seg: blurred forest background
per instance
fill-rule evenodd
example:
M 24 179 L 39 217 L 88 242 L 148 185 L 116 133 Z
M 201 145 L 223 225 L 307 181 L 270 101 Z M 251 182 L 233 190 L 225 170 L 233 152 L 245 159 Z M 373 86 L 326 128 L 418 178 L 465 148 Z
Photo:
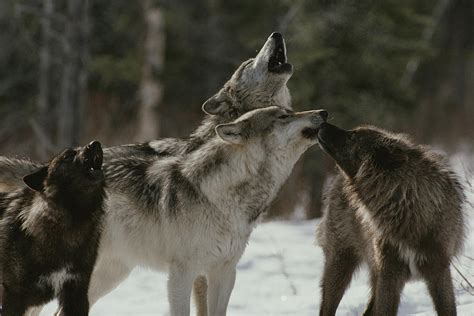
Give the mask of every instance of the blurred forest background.
M 45 160 L 63 147 L 98 139 L 108 146 L 163 137 L 187 136 L 202 120 L 201 104 L 218 90 L 242 61 L 255 55 L 272 31 L 282 32 L 286 38 L 289 60 L 294 66 L 294 74 L 289 83 L 294 109 L 323 108 L 329 110 L 332 122 L 346 128 L 366 123 L 412 134 L 417 141 L 433 144 L 449 152 L 472 149 L 474 135 L 474 0 L 350 1 L 278 0 L 139 0 L 0 0 L 0 154 Z M 295 209 L 305 210 L 308 217 L 320 216 L 322 190 L 325 179 L 334 169 L 332 162 L 316 146 L 304 155 L 271 211 L 269 215 L 289 217 Z

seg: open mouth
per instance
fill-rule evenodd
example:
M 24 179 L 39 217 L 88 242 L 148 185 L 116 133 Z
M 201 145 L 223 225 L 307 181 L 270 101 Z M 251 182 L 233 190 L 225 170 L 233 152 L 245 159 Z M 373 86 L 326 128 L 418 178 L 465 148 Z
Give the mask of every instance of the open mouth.
M 268 68 L 269 72 L 276 73 L 287 73 L 292 71 L 292 65 L 287 62 L 286 47 L 283 37 L 280 33 L 273 33 L 271 36 L 274 42 L 274 48 L 268 62 Z
M 102 177 L 103 152 L 100 142 L 94 141 L 89 144 L 85 147 L 83 155 L 84 155 L 84 165 L 86 169 L 88 174 L 93 178 Z

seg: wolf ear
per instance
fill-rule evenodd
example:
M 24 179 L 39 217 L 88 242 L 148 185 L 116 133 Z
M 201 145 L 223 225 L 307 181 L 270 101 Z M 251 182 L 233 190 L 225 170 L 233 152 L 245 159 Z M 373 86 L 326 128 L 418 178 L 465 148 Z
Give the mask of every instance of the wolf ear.
M 44 181 L 46 178 L 48 173 L 48 169 L 47 167 L 43 167 L 33 173 L 25 176 L 23 178 L 24 183 L 31 189 L 35 191 L 42 192 L 44 188 Z
M 202 106 L 202 110 L 206 113 L 212 115 L 216 115 L 221 114 L 228 111 L 231 107 L 232 102 L 231 101 L 227 93 L 227 92 L 222 89 L 217 93 L 206 101 L 204 103 Z
M 229 123 L 227 124 L 221 124 L 217 126 L 216 126 L 215 130 L 217 134 L 223 141 L 234 144 L 243 144 L 242 128 L 241 124 L 237 123 Z
M 397 148 L 377 147 L 375 150 L 375 163 L 381 168 L 388 170 L 392 170 L 398 168 L 404 164 L 408 159 L 408 155 L 401 150 Z

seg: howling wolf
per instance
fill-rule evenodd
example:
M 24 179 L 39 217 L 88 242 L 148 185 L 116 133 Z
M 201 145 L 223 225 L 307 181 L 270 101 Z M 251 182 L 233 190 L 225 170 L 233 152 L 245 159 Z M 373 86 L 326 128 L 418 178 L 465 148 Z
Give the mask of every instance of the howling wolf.
M 22 316 L 28 307 L 43 304 L 54 298 L 58 299 L 64 315 L 88 315 L 89 308 L 88 295 L 89 281 L 92 273 L 98 250 L 103 212 L 103 203 L 105 195 L 104 178 L 101 168 L 102 164 L 102 151 L 100 143 L 95 141 L 82 148 L 76 149 L 67 149 L 57 156 L 47 165 L 24 177 L 24 181 L 27 187 L 8 193 L 1 193 L 0 204 L 0 270 L 3 277 L 4 292 L 2 316 Z
M 438 315 L 456 315 L 456 308 L 450 269 L 451 259 L 461 251 L 465 229 L 462 207 L 464 195 L 460 182 L 443 157 L 426 147 L 415 145 L 403 135 L 395 134 L 373 127 L 361 127 L 349 132 L 324 122 L 318 134 L 319 144 L 336 162 L 340 170 L 329 191 L 325 213 L 318 230 L 318 239 L 325 255 L 325 264 L 322 282 L 322 299 L 320 315 L 335 315 L 337 307 L 357 267 L 364 261 L 368 263 L 371 276 L 371 297 L 364 315 L 396 316 L 402 289 L 410 278 L 421 278 L 425 281 Z
M 215 138 L 215 129 L 217 125 L 231 122 L 250 110 L 272 106 L 291 111 L 291 98 L 286 84 L 292 74 L 292 65 L 287 62 L 285 42 L 280 33 L 272 33 L 256 57 L 242 63 L 221 90 L 203 104 L 202 108 L 208 115 L 203 122 L 190 137 L 182 139 L 166 139 L 156 140 L 141 144 L 135 144 L 112 147 L 104 150 L 104 167 L 108 190 L 112 192 L 127 192 L 134 195 L 132 199 L 143 213 L 139 212 L 135 221 L 144 220 L 143 215 L 153 213 L 156 208 L 156 204 L 148 202 L 151 195 L 158 201 L 161 189 L 148 183 L 150 176 L 147 172 L 147 165 L 155 161 L 163 160 L 167 161 L 180 160 L 184 156 L 189 156 Z M 91 304 L 114 288 L 129 274 L 132 267 L 138 264 L 142 264 L 158 268 L 153 261 L 147 262 L 144 258 L 152 255 L 160 241 L 151 239 L 149 244 L 142 244 L 143 254 L 136 259 L 132 253 L 128 257 L 125 252 L 114 255 L 107 252 L 106 246 L 101 247 L 100 252 L 104 251 L 103 264 L 109 264 L 114 267 L 110 269 L 98 265 L 98 272 L 94 273 L 90 292 Z M 0 182 L 11 186 L 21 186 L 20 177 L 37 166 L 34 162 L 22 160 L 8 160 L 0 157 Z M 106 226 L 110 225 L 110 231 L 116 230 L 121 237 L 115 241 L 125 247 L 130 244 L 135 232 L 127 230 L 120 222 L 118 227 L 113 215 L 106 222 Z M 200 278 L 198 289 L 201 313 L 206 304 L 205 279 Z M 127 182 L 117 181 L 124 170 L 128 170 Z M 127 204 L 131 201 L 117 195 L 113 195 Z M 149 222 L 149 229 L 154 231 L 155 222 Z M 109 215 L 116 211 L 110 208 Z M 175 182 L 166 185 L 176 186 Z
M 289 91 L 286 85 L 293 72 L 293 67 L 287 60 L 285 40 L 281 34 L 276 32 L 271 34 L 255 58 L 251 58 L 241 64 L 219 92 L 206 101 L 202 106 L 203 111 L 208 115 L 201 124 L 189 137 L 181 139 L 169 138 L 150 141 L 145 143 L 124 145 L 106 148 L 104 152 L 104 165 L 106 170 L 109 161 L 115 157 L 132 156 L 138 156 L 145 159 L 150 156 L 177 156 L 194 151 L 215 135 L 214 130 L 218 124 L 231 122 L 250 110 L 267 107 L 271 105 L 291 110 L 291 99 Z M 24 159 L 15 159 L 0 157 L 0 191 L 23 186 L 22 177 L 37 168 L 40 164 Z

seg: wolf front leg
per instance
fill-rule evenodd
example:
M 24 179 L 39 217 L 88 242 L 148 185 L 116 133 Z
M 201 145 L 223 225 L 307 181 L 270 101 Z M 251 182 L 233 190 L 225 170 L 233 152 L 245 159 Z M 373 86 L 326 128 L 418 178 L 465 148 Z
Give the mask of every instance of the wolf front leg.
M 322 297 L 319 316 L 332 316 L 336 314 L 336 311 L 345 291 L 349 285 L 353 275 L 361 260 L 356 254 L 354 249 L 340 247 L 335 253 L 326 252 L 326 255 L 323 276 L 321 285 L 322 291 Z
M 27 309 L 26 298 L 21 294 L 12 292 L 5 288 L 4 290 L 3 297 L 2 316 L 13 316 L 24 315 Z
M 58 298 L 59 304 L 61 311 L 59 314 L 61 316 L 87 316 L 89 311 L 88 291 L 89 279 L 85 279 L 75 280 L 64 283 Z
M 209 283 L 208 288 L 208 316 L 225 316 L 229 300 L 235 283 L 236 273 L 236 263 L 232 262 L 217 266 L 210 270 L 208 274 Z
M 172 263 L 169 270 L 168 289 L 168 297 L 170 308 L 171 316 L 190 316 L 190 301 L 193 283 L 196 275 L 193 270 L 184 265 L 177 263 Z

